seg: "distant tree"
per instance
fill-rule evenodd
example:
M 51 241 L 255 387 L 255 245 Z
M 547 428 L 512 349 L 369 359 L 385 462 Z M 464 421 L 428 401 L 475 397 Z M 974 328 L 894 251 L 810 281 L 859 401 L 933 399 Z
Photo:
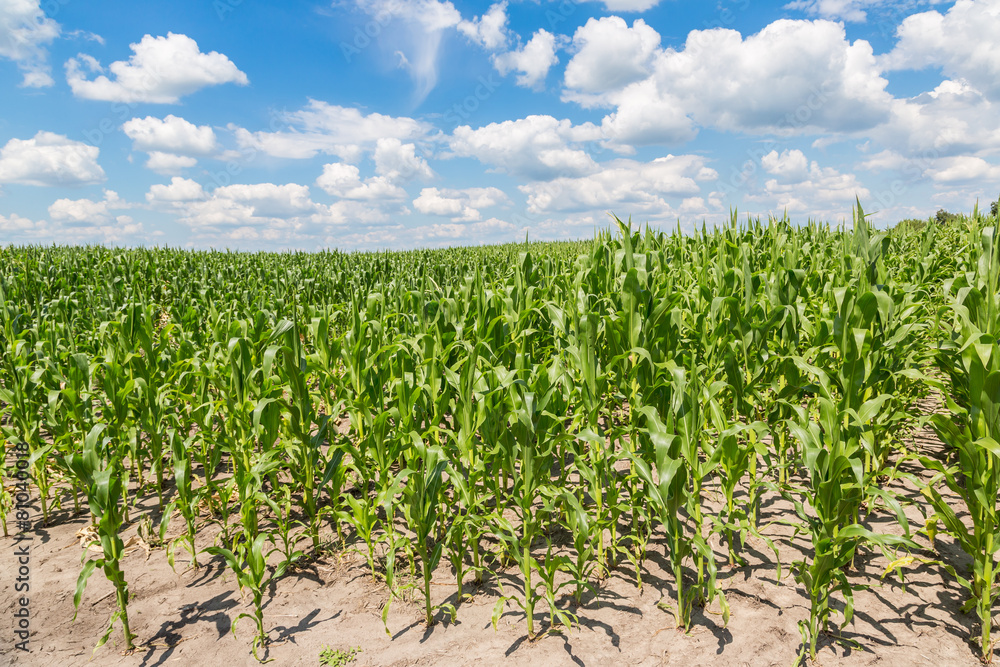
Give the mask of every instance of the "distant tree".
M 990 210 L 990 217 L 997 218 L 1000 213 L 1000 198 L 996 201 L 992 202 Z
M 936 213 L 934 217 L 935 222 L 940 225 L 946 224 L 958 216 L 949 212 L 943 209 L 939 209 Z
M 895 228 L 901 230 L 905 230 L 918 231 L 927 225 L 927 221 L 911 218 L 903 220 L 896 224 Z

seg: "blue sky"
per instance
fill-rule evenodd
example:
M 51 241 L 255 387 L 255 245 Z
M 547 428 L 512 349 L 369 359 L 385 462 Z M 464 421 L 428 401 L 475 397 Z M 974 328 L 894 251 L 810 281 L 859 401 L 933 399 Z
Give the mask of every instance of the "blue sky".
M 878 225 L 989 203 L 1000 190 L 1000 1 L 834 0 L 682 2 L 678 0 L 510 0 L 498 3 L 425 0 L 256 1 L 252 0 L 148 0 L 130 10 L 104 0 L 0 0 L 0 243 L 96 243 L 261 249 L 368 249 L 417 247 L 584 237 L 609 224 L 610 214 L 668 228 L 720 223 L 736 208 L 743 214 L 841 222 L 858 196 Z

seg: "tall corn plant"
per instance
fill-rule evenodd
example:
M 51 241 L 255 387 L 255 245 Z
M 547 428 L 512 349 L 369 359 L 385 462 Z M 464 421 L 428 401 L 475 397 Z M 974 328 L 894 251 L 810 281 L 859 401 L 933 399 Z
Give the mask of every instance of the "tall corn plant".
M 881 397 L 871 398 L 856 409 L 849 406 L 856 399 L 845 395 L 837 396 L 828 373 L 797 358 L 794 363 L 817 382 L 802 388 L 813 393 L 819 419 L 813 420 L 810 409 L 799 405 L 790 405 L 796 417 L 788 422 L 789 429 L 801 447 L 801 460 L 808 482 L 798 489 L 788 485 L 776 489 L 791 503 L 802 525 L 795 527 L 809 535 L 813 549 L 812 555 L 792 564 L 796 580 L 805 587 L 810 600 L 810 619 L 798 623 L 803 642 L 801 657 L 807 649 L 812 659 L 816 657 L 816 644 L 820 634 L 826 631 L 832 611 L 831 594 L 838 590 L 845 600 L 843 628 L 853 617 L 853 588 L 845 573 L 859 545 L 866 542 L 887 550 L 895 545 L 916 546 L 909 538 L 873 533 L 858 523 L 859 510 L 867 492 L 880 497 L 895 510 L 897 518 L 908 536 L 908 524 L 900 506 L 892 495 L 874 487 L 866 476 L 864 464 L 865 451 L 862 442 L 873 415 L 885 400 Z M 849 339 L 855 342 L 846 348 L 845 365 L 863 364 L 862 356 L 864 331 L 855 329 Z
M 645 443 L 628 455 L 633 461 L 636 473 L 643 483 L 644 494 L 652 515 L 657 517 L 665 529 L 667 540 L 667 552 L 675 580 L 675 619 L 678 627 L 690 628 L 692 607 L 697 602 L 708 605 L 718 597 L 724 621 L 728 623 L 729 609 L 725 596 L 716 584 L 717 567 L 714 554 L 703 532 L 702 485 L 705 477 L 717 467 L 724 450 L 719 447 L 710 450 L 702 440 L 706 424 L 702 408 L 703 393 L 698 382 L 689 387 L 686 370 L 670 362 L 665 366 L 666 374 L 661 381 L 669 385 L 669 409 L 664 419 L 652 405 L 641 409 L 647 425 L 639 431 Z M 685 588 L 684 565 L 689 559 L 694 563 L 696 579 L 694 585 Z
M 999 594 L 997 552 L 1000 548 L 1000 417 L 1000 310 L 997 293 L 1000 282 L 1000 238 L 995 227 L 982 229 L 978 266 L 972 284 L 959 285 L 952 307 L 956 324 L 953 342 L 941 350 L 938 361 L 948 374 L 954 399 L 947 399 L 948 414 L 937 414 L 932 417 L 933 426 L 941 439 L 955 450 L 958 456 L 957 465 L 946 467 L 936 460 L 921 456 L 921 462 L 937 474 L 922 491 L 935 510 L 933 520 L 941 523 L 973 561 L 971 581 L 957 575 L 958 582 L 971 594 L 962 611 L 975 610 L 982 626 L 978 642 L 985 660 L 991 661 L 995 641 L 992 637 L 993 607 Z M 934 486 L 942 481 L 965 505 L 972 523 L 971 532 Z

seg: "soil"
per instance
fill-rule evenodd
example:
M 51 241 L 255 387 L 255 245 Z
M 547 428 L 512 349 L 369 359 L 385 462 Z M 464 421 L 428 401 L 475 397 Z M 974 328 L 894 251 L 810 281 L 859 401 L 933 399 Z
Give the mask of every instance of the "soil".
M 361 554 L 329 551 L 275 582 L 265 594 L 264 622 L 272 642 L 260 655 L 278 665 L 320 665 L 320 650 L 360 648 L 352 665 L 679 665 L 788 666 L 793 664 L 802 644 L 797 624 L 810 613 L 807 592 L 791 576 L 789 564 L 808 550 L 808 539 L 776 520 L 793 519 L 789 505 L 775 495 L 765 496 L 760 523 L 779 549 L 783 568 L 778 580 L 773 554 L 763 541 L 750 537 L 741 553 L 749 564 L 731 568 L 721 565 L 718 578 L 732 611 L 725 626 L 717 604 L 695 610 L 690 632 L 676 630 L 672 611 L 657 605 L 673 601 L 673 588 L 660 531 L 653 537 L 639 590 L 631 564 L 624 560 L 575 607 L 566 588 L 559 604 L 579 617 L 573 628 L 552 628 L 544 601 L 535 612 L 542 629 L 552 630 L 529 640 L 523 611 L 508 603 L 495 630 L 490 619 L 500 595 L 520 590 L 520 578 L 513 566 L 487 578 L 480 587 L 465 579 L 471 599 L 458 602 L 451 566 L 444 564 L 434 573 L 434 603 L 450 602 L 457 607 L 457 623 L 439 611 L 435 627 L 425 627 L 419 593 L 391 603 L 386 634 L 381 611 L 391 596 L 384 585 L 374 581 Z M 0 538 L 0 628 L 0 665 L 258 665 L 250 649 L 253 621 L 240 620 L 234 638 L 231 625 L 240 613 L 253 613 L 249 597 L 242 600 L 234 579 L 221 560 L 202 554 L 203 567 L 192 570 L 187 553 L 178 546 L 175 572 L 162 551 L 135 547 L 122 563 L 130 589 L 129 615 L 138 649 L 123 655 L 121 626 L 117 623 L 106 646 L 94 648 L 116 606 L 112 587 L 98 569 L 91 578 L 74 622 L 73 592 L 81 566 L 81 545 L 76 533 L 87 525 L 86 515 L 57 512 L 49 526 L 36 528 L 31 544 L 30 653 L 14 650 L 16 556 L 13 537 Z M 976 631 L 976 616 L 959 610 L 966 592 L 939 565 L 914 563 L 905 569 L 905 585 L 893 573 L 880 577 L 889 562 L 879 551 L 860 551 L 849 577 L 855 586 L 853 621 L 835 635 L 823 636 L 815 665 L 977 665 L 980 661 L 969 639 Z M 926 547 L 918 556 L 942 559 L 967 575 L 970 563 L 949 537 L 938 535 L 933 548 L 922 535 L 915 539 Z M 897 482 L 913 531 L 923 527 L 922 500 L 911 482 Z M 900 534 L 895 516 L 878 507 L 865 519 L 870 530 Z M 913 438 L 915 448 L 943 457 L 943 447 L 926 430 Z M 133 517 L 156 510 L 156 495 L 143 499 Z M 716 535 L 711 541 L 721 563 L 725 563 L 727 550 Z M 136 535 L 137 521 L 122 534 L 126 541 Z M 208 547 L 214 535 L 202 530 L 200 537 Z M 844 610 L 842 596 L 834 594 L 836 609 Z

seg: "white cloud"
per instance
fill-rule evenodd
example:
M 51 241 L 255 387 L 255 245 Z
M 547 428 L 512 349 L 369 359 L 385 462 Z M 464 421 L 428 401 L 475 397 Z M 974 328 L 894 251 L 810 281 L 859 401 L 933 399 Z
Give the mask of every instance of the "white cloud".
M 931 66 L 941 67 L 947 76 L 964 79 L 994 99 L 1000 98 L 1000 5 L 994 0 L 959 0 L 943 15 L 935 10 L 909 16 L 897 27 L 897 43 L 891 52 L 881 58 L 882 65 L 891 70 L 904 69 L 920 69 Z
M 44 234 L 48 227 L 46 221 L 34 221 L 14 213 L 7 216 L 0 214 L 0 231 L 4 234 L 6 242 L 17 238 L 33 238 L 38 236 Z
M 508 18 L 506 12 L 508 1 L 504 0 L 491 6 L 485 14 L 470 21 L 462 20 L 458 25 L 458 30 L 474 42 L 491 51 L 497 50 L 504 47 L 507 42 L 507 30 Z
M 940 160 L 929 172 L 930 177 L 937 183 L 970 183 L 974 181 L 1000 181 L 1000 166 L 992 164 L 981 158 L 972 156 L 956 156 Z
M 16 183 L 40 186 L 71 186 L 101 183 L 106 179 L 104 171 L 97 162 L 99 148 L 50 132 L 40 131 L 30 140 L 11 139 L 0 151 L 0 183 Z
M 274 119 L 279 129 L 269 132 L 251 132 L 245 129 L 231 126 L 241 147 L 262 152 L 273 157 L 296 159 L 310 159 L 320 152 L 335 155 L 346 161 L 356 161 L 363 151 L 374 148 L 379 139 L 413 140 L 422 138 L 431 130 L 428 124 L 406 117 L 395 117 L 377 113 L 364 114 L 358 109 L 332 105 L 322 101 L 310 100 L 305 109 L 284 113 Z
M 566 67 L 564 79 L 566 88 L 583 93 L 604 93 L 619 89 L 628 84 L 649 77 L 653 60 L 660 47 L 660 35 L 641 19 L 637 19 L 630 28 L 623 19 L 613 16 L 599 19 L 591 18 L 574 33 L 572 44 L 576 52 Z
M 643 212 L 655 217 L 673 215 L 672 210 L 664 197 L 692 197 L 702 192 L 699 183 L 717 180 L 719 174 L 707 167 L 705 158 L 693 155 L 673 156 L 669 155 L 646 163 L 622 159 L 600 164 L 600 171 L 581 177 L 561 177 L 548 182 L 529 183 L 518 188 L 528 196 L 528 209 L 532 214 L 556 211 L 581 211 L 616 208 L 620 212 Z
M 559 62 L 555 53 L 556 47 L 556 36 L 543 29 L 536 31 L 531 40 L 520 49 L 493 56 L 493 63 L 498 72 L 505 77 L 511 71 L 519 72 L 516 81 L 517 85 L 532 88 L 537 88 L 544 85 L 544 81 L 551 67 Z
M 185 169 L 193 167 L 197 164 L 197 159 L 193 157 L 168 153 L 157 151 L 149 152 L 149 156 L 145 165 L 150 170 L 163 175 L 171 175 L 179 173 Z
M 324 165 L 323 172 L 316 180 L 316 185 L 329 194 L 344 199 L 371 201 L 390 199 L 397 200 L 406 197 L 405 191 L 390 179 L 384 176 L 376 176 L 362 181 L 359 168 L 353 165 L 338 163 Z
M 899 170 L 905 167 L 908 161 L 906 157 L 895 151 L 886 149 L 872 156 L 858 164 L 858 168 L 870 171 L 878 171 Z
M 575 126 L 568 119 L 558 120 L 551 116 L 532 115 L 523 119 L 494 123 L 474 130 L 466 125 L 455 129 L 449 145 L 455 156 L 474 157 L 481 162 L 501 169 L 509 173 L 534 179 L 544 179 L 559 176 L 579 176 L 597 171 L 597 165 L 587 152 L 573 146 L 589 141 L 601 140 L 601 129 L 589 123 Z
M 431 240 L 439 242 L 435 245 L 446 245 L 482 243 L 498 239 L 513 240 L 516 226 L 509 222 L 494 217 L 480 222 L 462 223 L 444 223 L 421 226 L 408 230 L 408 236 L 419 241 Z
M 809 214 L 826 213 L 840 209 L 859 198 L 863 201 L 871 197 L 871 192 L 852 174 L 842 173 L 835 169 L 821 166 L 815 161 L 809 161 L 801 151 L 794 149 L 780 152 L 772 151 L 762 158 L 761 163 L 766 173 L 774 177 L 766 180 L 761 191 L 749 194 L 747 200 L 768 204 L 772 210 L 786 210 L 790 213 Z
M 128 61 L 113 62 L 108 68 L 114 78 L 104 75 L 104 69 L 94 58 L 81 54 L 66 63 L 67 80 L 74 94 L 85 99 L 130 103 L 141 102 L 167 104 L 178 103 L 182 97 L 209 86 L 231 83 L 248 86 L 248 78 L 228 57 L 217 52 L 202 53 L 194 39 L 182 34 L 168 33 L 167 37 L 144 36 L 141 41 L 130 45 L 133 54 Z M 88 79 L 88 73 L 98 73 L 95 79 Z
M 812 16 L 818 16 L 824 19 L 842 20 L 850 22 L 865 22 L 867 18 L 866 8 L 871 6 L 884 4 L 885 0 L 797 0 L 784 5 L 785 9 L 804 11 Z
M 896 22 L 899 16 L 914 10 L 919 6 L 941 4 L 948 0 L 796 0 L 785 5 L 783 9 L 802 11 L 809 15 L 825 19 L 862 23 L 867 22 L 871 17 L 868 13 L 874 10 L 878 14 L 884 15 L 882 25 L 886 25 L 888 21 Z
M 457 27 L 462 21 L 461 15 L 451 2 L 441 2 L 437 0 L 356 0 L 357 6 L 374 17 L 385 28 L 381 31 L 379 42 L 394 49 L 400 66 L 408 70 L 416 86 L 415 97 L 417 102 L 423 101 L 436 84 L 438 77 L 438 56 L 443 35 L 446 30 Z
M 761 161 L 764 168 L 768 173 L 790 181 L 801 182 L 808 177 L 810 165 L 808 160 L 802 151 L 795 149 L 793 150 L 784 150 L 780 155 L 776 151 L 772 151 L 763 157 Z
M 651 76 L 620 88 L 615 78 L 578 70 L 572 80 L 591 87 L 587 90 L 567 88 L 563 97 L 590 106 L 607 106 L 616 109 L 602 121 L 608 139 L 626 143 L 684 142 L 693 138 L 696 125 L 734 132 L 793 134 L 860 131 L 872 128 L 888 118 L 892 99 L 868 41 L 848 42 L 843 25 L 827 21 L 778 20 L 745 39 L 736 30 L 718 29 L 690 31 L 683 50 L 663 49 L 654 54 Z M 607 80 L 607 90 L 595 89 L 602 79 Z
M 0 57 L 15 61 L 23 73 L 22 87 L 46 87 L 53 85 L 46 46 L 60 35 L 61 29 L 59 24 L 46 16 L 40 5 L 39 0 L 1 0 L 0 5 Z
M 71 200 L 63 198 L 55 201 L 48 209 L 49 215 L 53 221 L 78 225 L 83 224 L 108 225 L 115 217 L 111 211 L 132 208 L 131 204 L 122 200 L 116 192 L 109 190 L 104 190 L 104 198 L 101 202 L 88 199 Z M 127 216 L 117 216 L 118 221 L 128 225 L 132 220 Z
M 434 173 L 425 159 L 416 155 L 416 146 L 412 143 L 403 144 L 398 138 L 384 137 L 377 140 L 374 156 L 376 167 L 376 173 L 394 183 L 401 182 L 406 182 L 416 179 L 433 179 Z
M 260 183 L 258 184 L 238 184 L 217 188 L 212 194 L 212 201 L 216 203 L 222 202 L 238 207 L 245 207 L 249 216 L 261 218 L 285 218 L 315 211 L 317 205 L 311 200 L 308 187 L 296 184 L 277 185 L 270 183 Z M 233 220 L 230 222 L 239 222 L 243 220 Z
M 613 96 L 618 108 L 602 120 L 603 135 L 610 138 L 612 143 L 618 145 L 678 144 L 694 139 L 697 133 L 694 121 L 686 114 L 684 107 L 669 95 L 662 95 L 655 79 L 651 78 L 630 85 Z
M 883 145 L 896 152 L 929 160 L 962 154 L 987 154 L 1000 150 L 1000 126 L 997 122 L 998 112 L 996 104 L 967 82 L 946 80 L 933 90 L 909 99 L 893 101 L 889 120 L 869 134 Z
M 205 200 L 208 196 L 201 185 L 195 181 L 178 177 L 173 177 L 169 185 L 154 184 L 146 195 L 146 201 L 153 205 L 166 204 L 170 205 Z
M 169 115 L 162 119 L 149 116 L 142 118 L 134 118 L 123 124 L 123 130 L 128 137 L 133 140 L 133 149 L 150 152 L 157 151 L 181 155 L 202 156 L 218 150 L 218 141 L 211 126 L 198 126 L 182 118 L 173 115 Z
M 162 235 L 160 232 L 146 232 L 142 223 L 136 223 L 128 215 L 121 215 L 114 218 L 99 216 L 95 222 L 93 217 L 78 222 L 71 216 L 62 222 L 52 223 L 44 220 L 32 221 L 16 214 L 8 216 L 0 215 L 0 229 L 6 241 L 16 242 L 74 244 L 111 243 L 117 244 L 130 241 L 148 241 Z M 56 208 L 57 213 L 62 209 Z
M 425 159 L 416 155 L 416 145 L 411 143 L 404 144 L 399 139 L 383 137 L 377 140 L 374 152 L 375 170 L 377 175 L 366 179 L 362 179 L 360 170 L 355 164 L 335 163 L 324 165 L 323 172 L 316 180 L 316 185 L 329 194 L 347 200 L 372 201 L 383 200 L 387 202 L 404 199 L 407 193 L 400 185 L 416 179 L 429 179 L 435 175 Z
M 407 214 L 409 210 L 394 203 L 342 200 L 326 206 L 310 199 L 309 187 L 292 183 L 282 185 L 259 183 L 234 185 L 217 188 L 203 199 L 179 202 L 169 205 L 178 217 L 179 222 L 190 227 L 192 242 L 214 245 L 239 246 L 316 248 L 318 238 L 330 240 L 345 235 L 341 230 L 335 232 L 331 229 L 347 225 L 350 230 L 364 229 L 366 225 L 383 224 L 389 220 L 389 212 Z M 194 188 L 182 183 L 178 188 L 191 189 L 189 196 L 194 195 Z M 384 242 L 388 240 L 385 234 L 377 234 Z
M 488 208 L 502 204 L 509 203 L 509 198 L 500 190 L 494 187 L 458 189 L 440 189 L 433 187 L 423 189 L 419 197 L 413 201 L 414 207 L 422 213 L 441 216 L 450 217 L 453 222 L 474 222 L 481 219 L 480 209 Z
M 221 235 L 227 239 L 261 238 L 268 240 L 277 240 L 291 234 L 300 237 L 315 225 L 320 225 L 330 220 L 329 208 L 311 201 L 309 187 L 292 183 L 281 185 L 269 183 L 231 185 L 217 188 L 206 198 L 180 201 L 174 206 L 182 223 L 190 226 L 201 233 Z M 179 195 L 189 189 L 187 196 L 195 196 L 194 188 L 187 184 L 174 182 L 173 189 Z
M 586 1 L 598 1 L 602 2 L 607 10 L 613 12 L 643 12 L 658 5 L 661 0 L 583 0 Z

